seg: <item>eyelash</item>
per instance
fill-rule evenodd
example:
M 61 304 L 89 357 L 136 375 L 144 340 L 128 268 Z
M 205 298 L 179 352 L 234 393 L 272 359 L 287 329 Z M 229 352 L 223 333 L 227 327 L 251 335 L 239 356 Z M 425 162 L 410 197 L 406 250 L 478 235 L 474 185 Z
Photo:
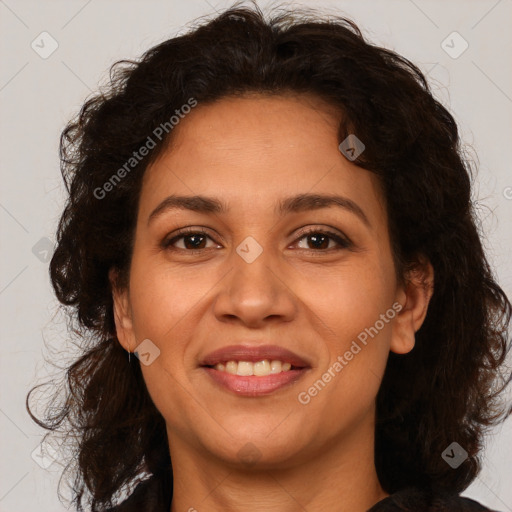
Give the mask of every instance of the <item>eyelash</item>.
M 316 234 L 325 235 L 327 236 L 339 244 L 339 246 L 335 248 L 325 249 L 300 249 L 310 253 L 324 253 L 351 248 L 353 245 L 349 239 L 329 230 L 315 228 L 311 228 L 306 231 L 302 232 L 295 242 L 298 242 L 309 235 Z M 172 247 L 172 244 L 185 237 L 188 235 L 202 235 L 207 237 L 214 241 L 208 233 L 202 229 L 198 228 L 185 228 L 178 230 L 177 235 L 169 239 L 165 239 L 161 244 L 162 248 L 173 251 L 178 251 L 192 253 L 192 254 L 210 249 L 184 249 Z

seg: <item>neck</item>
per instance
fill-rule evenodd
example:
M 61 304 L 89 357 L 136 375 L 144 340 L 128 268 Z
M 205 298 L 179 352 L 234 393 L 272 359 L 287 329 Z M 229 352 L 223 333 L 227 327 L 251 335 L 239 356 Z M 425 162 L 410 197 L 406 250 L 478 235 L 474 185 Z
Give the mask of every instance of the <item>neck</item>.
M 273 469 L 239 468 L 216 458 L 207 458 L 201 453 L 182 443 L 169 432 L 174 478 L 173 485 L 174 489 L 171 512 L 236 512 L 249 509 L 253 512 L 295 512 L 299 510 L 321 510 L 327 512 L 364 512 L 388 495 L 380 485 L 374 465 L 374 437 L 373 422 L 369 422 L 367 429 L 362 426 L 348 438 L 330 441 L 323 452 L 312 458 L 305 457 L 300 463 Z

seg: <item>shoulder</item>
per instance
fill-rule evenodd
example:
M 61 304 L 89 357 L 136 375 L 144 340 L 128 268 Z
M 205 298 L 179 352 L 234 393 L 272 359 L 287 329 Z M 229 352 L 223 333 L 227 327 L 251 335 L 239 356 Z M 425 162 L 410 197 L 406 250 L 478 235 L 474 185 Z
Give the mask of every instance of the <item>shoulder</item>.
M 131 495 L 124 501 L 118 505 L 107 510 L 107 512 L 168 512 L 170 508 L 172 496 L 172 491 L 162 485 L 162 480 L 155 477 L 151 477 L 137 485 Z
M 456 494 L 445 492 L 436 493 L 429 490 L 413 487 L 411 487 L 397 492 L 380 501 L 367 511 L 370 512 L 499 512 L 488 508 L 476 501 L 466 497 L 462 497 Z

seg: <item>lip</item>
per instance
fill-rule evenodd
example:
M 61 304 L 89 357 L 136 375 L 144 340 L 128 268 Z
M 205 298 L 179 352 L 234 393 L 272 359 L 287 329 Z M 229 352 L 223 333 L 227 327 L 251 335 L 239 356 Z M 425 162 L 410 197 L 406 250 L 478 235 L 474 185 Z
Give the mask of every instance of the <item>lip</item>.
M 200 366 L 213 366 L 219 363 L 225 363 L 229 361 L 238 361 L 257 362 L 265 359 L 272 360 L 278 360 L 290 363 L 293 367 L 302 368 L 311 367 L 308 362 L 290 350 L 274 345 L 261 345 L 257 346 L 241 345 L 233 345 L 221 348 L 210 353 L 201 361 Z
M 256 397 L 270 394 L 280 389 L 290 386 L 302 377 L 310 369 L 306 368 L 294 369 L 279 373 L 266 376 L 241 376 L 235 375 L 209 367 L 201 368 L 211 377 L 216 384 L 238 395 L 249 397 Z
M 256 397 L 270 394 L 283 388 L 290 386 L 306 374 L 311 368 L 310 363 L 290 350 L 274 345 L 249 346 L 245 345 L 231 345 L 214 351 L 207 355 L 202 361 L 200 365 L 213 381 L 222 388 L 228 390 L 237 395 L 249 397 Z M 270 360 L 278 360 L 289 363 L 293 366 L 290 370 L 266 376 L 240 376 L 217 370 L 213 367 L 219 363 L 225 363 L 229 361 L 240 361 L 257 362 L 265 359 Z

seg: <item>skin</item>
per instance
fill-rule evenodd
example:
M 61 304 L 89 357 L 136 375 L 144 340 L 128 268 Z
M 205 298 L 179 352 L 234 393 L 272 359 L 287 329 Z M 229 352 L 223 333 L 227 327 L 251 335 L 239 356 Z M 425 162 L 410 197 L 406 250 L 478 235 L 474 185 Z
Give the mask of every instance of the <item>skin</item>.
M 397 280 L 390 245 L 384 199 L 376 176 L 352 164 L 338 149 L 337 122 L 341 113 L 310 94 L 269 96 L 252 94 L 195 107 L 174 129 L 172 143 L 146 171 L 141 192 L 128 290 L 115 287 L 115 271 L 111 271 L 118 340 L 128 352 L 148 338 L 161 352 L 151 364 L 141 366 L 148 391 L 166 423 L 174 474 L 174 492 L 171 511 L 291 511 L 308 510 L 363 512 L 388 495 L 379 484 L 374 463 L 375 402 L 390 350 L 403 355 L 414 348 L 414 335 L 424 320 L 431 294 L 432 266 L 426 261 L 403 287 Z M 241 397 L 218 387 L 198 364 L 210 351 L 243 341 L 254 344 L 276 344 L 292 350 L 312 364 L 303 379 L 266 397 Z M 371 326 L 397 302 L 403 307 L 306 406 L 298 401 L 298 394 L 309 389 L 349 348 L 360 333 Z M 334 207 L 278 215 L 273 208 L 279 200 L 299 193 L 340 194 L 352 200 L 365 212 L 369 226 L 350 210 Z M 147 224 L 150 213 L 170 194 L 215 196 L 230 206 L 227 214 L 171 209 Z M 352 241 L 348 249 L 328 238 L 321 247 L 301 232 L 303 227 L 335 231 Z M 203 228 L 208 233 L 194 254 L 190 237 L 174 241 L 174 250 L 160 246 L 184 227 Z M 244 260 L 235 250 L 250 235 L 264 250 L 251 264 Z M 239 452 L 249 442 L 260 458 L 251 464 Z

